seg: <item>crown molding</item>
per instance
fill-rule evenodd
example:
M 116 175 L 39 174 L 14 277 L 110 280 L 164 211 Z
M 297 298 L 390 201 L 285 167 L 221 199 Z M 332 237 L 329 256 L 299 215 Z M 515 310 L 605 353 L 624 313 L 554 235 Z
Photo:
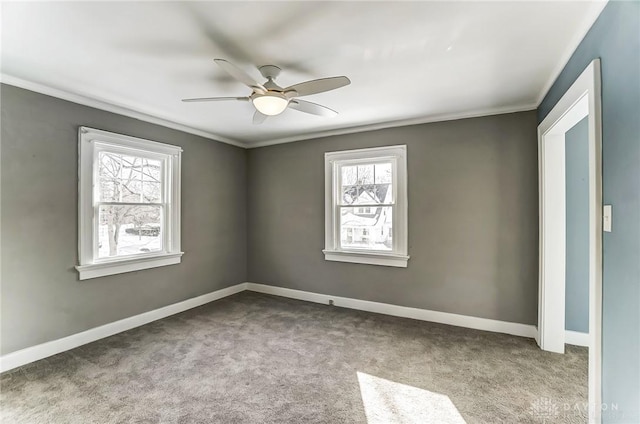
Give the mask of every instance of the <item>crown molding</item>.
M 83 105 L 101 110 L 118 114 L 143 121 L 203 137 L 212 140 L 232 145 L 237 147 L 246 148 L 247 144 L 241 141 L 221 136 L 210 132 L 195 128 L 167 119 L 151 115 L 145 112 L 128 106 L 124 106 L 113 103 L 45 85 L 3 73 L 0 73 L 0 82 L 9 85 Z
M 196 135 L 212 140 L 247 149 L 255 148 L 304 140 L 398 127 L 486 116 L 519 112 L 537 109 L 538 103 L 531 103 L 508 107 L 489 108 L 460 113 L 442 114 L 423 117 L 397 120 L 307 133 L 286 137 L 269 139 L 252 143 L 245 142 L 225 137 L 166 119 L 157 117 L 135 109 L 44 85 L 6 74 L 0 72 L 0 82 L 6 84 L 87 106 L 114 113 Z
M 249 149 L 304 140 L 340 135 L 362 132 L 373 131 L 382 129 L 431 123 L 463 119 L 504 114 L 535 110 L 537 107 L 537 103 L 529 103 L 517 106 L 490 108 L 482 109 L 461 113 L 442 114 L 425 117 L 397 120 L 371 124 L 321 131 L 274 139 L 266 140 L 249 144 L 245 147 Z
M 536 102 L 512 107 L 490 108 L 460 113 L 433 115 L 428 117 L 404 119 L 314 132 L 285 137 L 269 139 L 252 143 L 226 137 L 210 132 L 179 123 L 168 119 L 155 116 L 136 107 L 126 106 L 38 83 L 0 72 L 0 82 L 6 84 L 69 101 L 75 103 L 114 113 L 203 137 L 212 140 L 243 148 L 249 149 L 304 140 L 405 126 L 486 116 L 527 111 L 537 109 L 587 33 L 608 3 L 608 0 L 597 0 L 594 7 L 589 12 L 562 55 L 550 77 L 539 94 Z
M 567 46 L 564 53 L 560 58 L 557 64 L 543 88 L 538 96 L 536 108 L 540 105 L 551 88 L 571 58 L 582 41 L 602 12 L 608 3 L 609 0 L 597 0 L 593 2 L 595 6 L 589 12 Z

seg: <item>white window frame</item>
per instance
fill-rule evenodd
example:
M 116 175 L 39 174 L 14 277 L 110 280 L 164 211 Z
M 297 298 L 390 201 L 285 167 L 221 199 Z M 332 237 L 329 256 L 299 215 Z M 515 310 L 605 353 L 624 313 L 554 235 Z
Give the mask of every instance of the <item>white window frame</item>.
M 391 146 L 332 152 L 325 153 L 325 248 L 323 252 L 326 260 L 397 267 L 407 267 L 408 257 L 408 206 L 407 183 L 407 166 L 406 145 L 395 145 Z M 341 248 L 340 243 L 340 208 L 338 202 L 340 195 L 341 176 L 340 171 L 341 167 L 362 163 L 371 163 L 391 160 L 392 165 L 394 202 L 392 229 L 392 239 L 393 247 L 391 251 L 380 251 L 351 248 Z
M 79 264 L 76 268 L 81 280 L 157 267 L 181 263 L 180 219 L 181 203 L 180 182 L 182 149 L 176 146 L 80 126 L 78 147 L 79 157 L 79 198 L 78 221 L 78 242 Z M 97 164 L 99 152 L 105 150 L 152 157 L 162 162 L 163 172 L 164 217 L 163 222 L 163 249 L 159 252 L 152 252 L 120 257 L 98 258 L 97 247 L 98 220 L 96 202 L 98 193 L 96 184 L 98 169 Z

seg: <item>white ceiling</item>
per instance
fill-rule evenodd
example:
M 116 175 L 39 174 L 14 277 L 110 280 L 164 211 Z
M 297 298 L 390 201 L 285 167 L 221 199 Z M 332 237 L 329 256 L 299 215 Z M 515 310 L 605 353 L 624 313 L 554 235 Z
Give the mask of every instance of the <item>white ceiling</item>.
M 604 6 L 604 2 L 509 2 L 108 2 L 2 3 L 2 78 L 4 82 L 175 127 L 228 142 L 251 147 L 342 132 L 535 108 L 585 33 Z M 304 98 L 341 112 L 337 118 L 324 118 L 289 110 L 259 126 L 251 125 L 253 106 L 249 103 L 181 103 L 182 97 L 247 96 L 251 89 L 230 79 L 211 59 L 226 58 L 263 82 L 255 65 L 274 64 L 284 68 L 277 82 L 283 86 L 317 78 L 346 74 L 353 83 L 348 87 Z

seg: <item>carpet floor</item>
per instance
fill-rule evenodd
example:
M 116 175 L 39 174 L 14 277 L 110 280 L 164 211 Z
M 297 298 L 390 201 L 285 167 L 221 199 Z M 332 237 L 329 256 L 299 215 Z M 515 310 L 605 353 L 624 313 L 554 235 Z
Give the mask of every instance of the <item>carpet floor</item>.
M 316 304 L 250 292 L 244 292 L 37 362 L 3 374 L 0 378 L 0 418 L 2 423 L 332 423 L 519 423 L 586 422 L 586 411 L 581 407 L 587 400 L 587 349 L 569 346 L 565 355 L 540 351 L 533 340 Z

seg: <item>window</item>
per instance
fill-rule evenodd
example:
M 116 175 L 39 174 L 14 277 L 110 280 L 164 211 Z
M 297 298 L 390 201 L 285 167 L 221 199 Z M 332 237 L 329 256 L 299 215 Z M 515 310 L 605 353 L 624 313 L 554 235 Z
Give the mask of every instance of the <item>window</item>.
M 182 254 L 180 250 L 180 166 L 182 149 L 178 147 L 89 128 L 81 127 L 79 131 L 79 258 L 80 264 L 77 268 L 81 280 L 114 274 L 180 263 Z
M 325 247 L 324 252 L 326 260 L 402 267 L 406 267 L 409 258 L 407 247 L 407 198 L 406 145 L 325 153 Z

